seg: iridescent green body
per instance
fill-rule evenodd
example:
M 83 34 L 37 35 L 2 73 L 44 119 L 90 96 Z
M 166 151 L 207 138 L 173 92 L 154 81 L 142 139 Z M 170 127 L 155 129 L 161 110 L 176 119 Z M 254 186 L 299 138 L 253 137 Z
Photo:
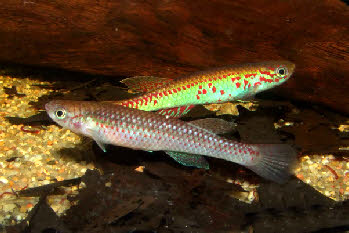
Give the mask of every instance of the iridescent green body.
M 257 63 L 223 67 L 201 72 L 194 73 L 168 82 L 156 89 L 151 90 L 143 95 L 131 99 L 114 102 L 127 107 L 148 111 L 152 111 L 183 106 L 203 104 L 214 103 L 220 103 L 229 101 L 242 100 L 255 95 L 257 93 L 272 88 L 281 84 L 287 80 L 293 73 L 295 66 L 293 63 L 286 61 L 273 61 L 269 62 Z M 143 85 L 141 82 L 139 85 Z

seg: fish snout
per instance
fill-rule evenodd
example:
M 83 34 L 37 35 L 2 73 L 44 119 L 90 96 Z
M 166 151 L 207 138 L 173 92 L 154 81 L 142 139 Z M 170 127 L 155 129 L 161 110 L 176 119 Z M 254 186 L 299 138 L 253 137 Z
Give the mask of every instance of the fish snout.
M 45 108 L 47 112 L 49 112 L 51 108 L 51 106 L 50 102 L 49 102 L 45 104 Z

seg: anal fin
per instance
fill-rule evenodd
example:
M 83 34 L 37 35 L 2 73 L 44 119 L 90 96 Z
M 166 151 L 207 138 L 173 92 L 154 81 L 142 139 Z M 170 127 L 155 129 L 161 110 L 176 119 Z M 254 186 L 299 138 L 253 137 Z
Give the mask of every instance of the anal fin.
M 179 152 L 167 151 L 166 152 L 167 154 L 179 163 L 185 166 L 191 166 L 199 168 L 209 169 L 209 165 L 205 158 L 201 155 L 192 154 Z
M 232 122 L 229 122 L 219 118 L 203 118 L 205 119 L 201 119 L 189 122 L 190 125 L 193 125 L 198 127 L 209 131 L 216 134 L 221 134 L 228 133 L 234 131 L 236 124 Z

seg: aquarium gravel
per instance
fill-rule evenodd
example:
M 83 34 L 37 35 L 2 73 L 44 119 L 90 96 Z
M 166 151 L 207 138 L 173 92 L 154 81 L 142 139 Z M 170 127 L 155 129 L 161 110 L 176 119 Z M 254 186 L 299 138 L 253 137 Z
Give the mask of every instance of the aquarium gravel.
M 48 89 L 43 89 L 38 86 L 42 85 L 46 85 L 50 83 L 25 78 L 21 79 L 4 76 L 0 76 L 0 189 L 0 224 L 14 224 L 18 221 L 25 219 L 28 212 L 35 206 L 39 199 L 39 195 L 32 197 L 18 197 L 16 192 L 30 188 L 37 187 L 57 182 L 82 176 L 86 170 L 95 168 L 92 163 L 86 164 L 86 162 L 76 160 L 74 156 L 69 156 L 59 157 L 62 155 L 57 153 L 61 148 L 75 148 L 79 150 L 89 150 L 90 144 L 81 144 L 81 137 L 67 130 L 62 130 L 57 126 L 53 125 L 46 128 L 25 126 L 23 125 L 11 125 L 5 117 L 28 117 L 36 114 L 39 112 L 28 103 L 31 101 L 37 101 L 40 96 L 45 95 L 53 91 Z M 59 214 L 63 213 L 66 209 L 70 208 L 70 204 L 66 199 L 66 195 L 76 193 L 77 187 L 66 187 L 63 195 L 53 195 L 48 198 L 49 205 Z M 24 95 L 18 96 L 11 96 L 5 93 L 4 89 L 16 87 L 17 92 Z M 76 148 L 77 144 L 80 149 Z

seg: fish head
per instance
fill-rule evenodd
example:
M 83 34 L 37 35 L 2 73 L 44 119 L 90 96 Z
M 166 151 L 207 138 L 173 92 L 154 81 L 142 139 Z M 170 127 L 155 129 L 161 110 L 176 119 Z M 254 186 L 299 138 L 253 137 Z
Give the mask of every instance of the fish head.
M 59 125 L 72 131 L 76 133 L 80 133 L 84 134 L 83 125 L 83 124 L 85 120 L 83 114 L 82 115 L 83 104 L 78 101 L 58 100 L 54 100 L 49 102 L 45 105 L 45 107 L 46 111 L 50 118 L 54 121 Z
M 293 73 L 295 69 L 295 64 L 291 62 L 287 61 L 269 61 L 271 62 L 260 63 L 262 64 L 255 67 L 255 75 L 254 75 L 245 81 L 250 83 L 252 88 L 254 88 L 256 93 L 273 88 L 283 83 L 289 79 Z

